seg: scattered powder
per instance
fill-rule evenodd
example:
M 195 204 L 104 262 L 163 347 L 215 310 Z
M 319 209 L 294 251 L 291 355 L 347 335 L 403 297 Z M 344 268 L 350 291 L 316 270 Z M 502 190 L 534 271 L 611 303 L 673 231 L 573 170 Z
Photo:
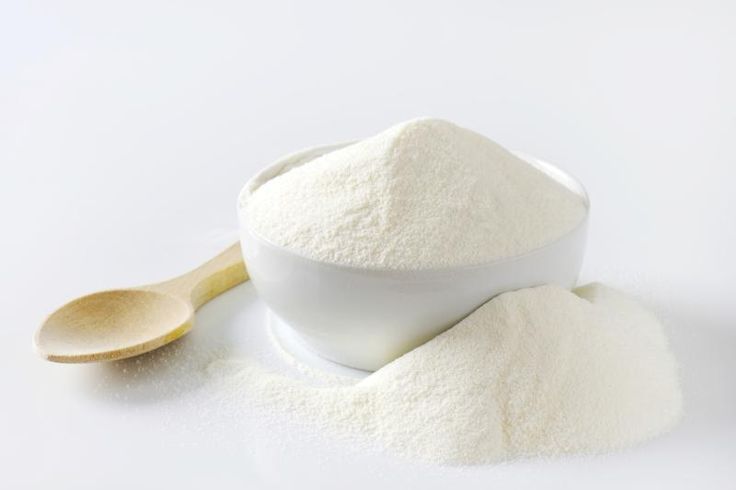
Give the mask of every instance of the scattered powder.
M 527 252 L 553 241 L 575 227 L 585 216 L 585 204 L 581 197 L 484 136 L 442 120 L 417 119 L 394 126 L 375 136 L 325 155 L 270 180 L 257 189 L 242 205 L 252 229 L 264 238 L 318 260 L 361 267 L 396 269 L 417 269 L 478 264 Z
M 226 379 L 229 393 L 238 393 L 239 402 L 263 406 L 265 413 L 301 418 L 317 431 L 356 438 L 405 457 L 447 464 L 479 464 L 519 457 L 596 452 L 618 449 L 647 439 L 670 428 L 680 418 L 681 398 L 676 365 L 659 321 L 623 294 L 594 283 L 571 292 L 555 286 L 543 286 L 503 294 L 483 305 L 459 324 L 353 385 L 318 387 L 306 381 L 272 373 L 251 359 L 215 362 L 209 368 Z

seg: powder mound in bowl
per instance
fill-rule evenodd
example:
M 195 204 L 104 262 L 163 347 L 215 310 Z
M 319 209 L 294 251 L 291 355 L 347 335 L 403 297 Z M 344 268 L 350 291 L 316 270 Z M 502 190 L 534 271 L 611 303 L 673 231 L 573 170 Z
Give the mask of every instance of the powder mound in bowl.
M 242 205 L 250 227 L 256 233 L 274 243 L 320 261 L 360 267 L 388 269 L 420 269 L 479 264 L 528 252 L 551 242 L 575 228 L 585 217 L 586 205 L 583 198 L 484 136 L 442 120 L 416 119 L 396 125 L 372 137 L 319 157 L 264 183 Z
M 521 457 L 598 452 L 618 449 L 646 440 L 672 427 L 680 417 L 682 402 L 676 363 L 660 323 L 653 315 L 622 294 L 595 283 L 571 292 L 556 286 L 544 286 L 506 293 L 489 301 L 457 325 L 351 386 L 314 386 L 304 381 L 270 372 L 251 359 L 211 364 L 213 371 L 226 370 L 230 393 L 240 393 L 244 402 L 263 406 L 268 413 L 301 418 L 321 432 L 349 435 L 405 457 L 447 464 L 480 464 Z

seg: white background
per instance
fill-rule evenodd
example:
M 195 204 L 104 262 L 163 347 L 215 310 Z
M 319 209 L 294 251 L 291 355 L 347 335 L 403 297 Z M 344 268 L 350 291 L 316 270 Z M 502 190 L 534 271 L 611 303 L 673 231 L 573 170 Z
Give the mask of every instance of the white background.
M 736 320 L 735 294 L 736 196 L 736 9 L 733 2 L 492 2 L 57 2 L 9 1 L 0 5 L 0 315 L 0 488 L 145 488 L 164 485 L 178 488 L 397 487 L 451 488 L 530 487 L 733 488 L 736 471 Z M 76 366 L 47 364 L 33 355 L 30 336 L 46 313 L 80 293 L 159 280 L 188 269 L 228 245 L 236 230 L 235 199 L 242 184 L 260 167 L 294 149 L 368 136 L 395 122 L 421 115 L 444 117 L 565 168 L 585 182 L 593 203 L 589 245 L 581 281 L 600 280 L 637 294 L 665 319 L 681 366 L 687 414 L 674 433 L 621 454 L 466 469 L 437 469 L 376 455 L 354 454 L 325 442 L 290 440 L 262 429 L 255 415 L 207 402 L 211 379 L 200 374 L 216 351 L 236 356 L 257 346 L 266 351 L 263 308 L 249 284 L 235 289 L 199 311 L 197 330 L 176 345 L 135 362 Z

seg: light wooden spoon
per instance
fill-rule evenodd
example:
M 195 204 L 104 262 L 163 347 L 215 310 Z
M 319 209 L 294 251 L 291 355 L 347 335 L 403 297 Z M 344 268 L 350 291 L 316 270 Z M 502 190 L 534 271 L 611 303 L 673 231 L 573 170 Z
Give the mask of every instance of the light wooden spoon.
M 49 316 L 35 334 L 34 341 L 37 352 L 45 359 L 56 362 L 73 363 L 115 360 L 135 356 L 160 347 L 182 336 L 192 328 L 195 310 L 213 298 L 248 279 L 239 244 L 233 245 L 217 256 L 191 272 L 167 281 L 141 287 L 100 292 L 78 298 L 61 307 Z

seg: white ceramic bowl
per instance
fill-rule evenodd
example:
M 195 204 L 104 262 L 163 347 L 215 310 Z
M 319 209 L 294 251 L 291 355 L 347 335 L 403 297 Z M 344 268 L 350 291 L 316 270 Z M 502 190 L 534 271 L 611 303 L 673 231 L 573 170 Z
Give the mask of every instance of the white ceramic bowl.
M 568 288 L 574 287 L 582 262 L 586 239 L 587 215 L 576 228 L 548 245 L 525 254 L 480 265 L 430 270 L 402 271 L 367 269 L 320 262 L 270 242 L 249 229 L 245 204 L 250 195 L 262 184 L 272 178 L 321 155 L 350 144 L 345 143 L 308 149 L 286 156 L 254 176 L 241 191 L 239 205 L 242 250 L 249 274 L 259 295 L 271 310 L 295 331 L 304 342 L 321 356 L 345 365 L 370 371 L 375 370 L 447 329 L 494 296 L 507 291 L 549 283 L 555 283 Z M 582 185 L 575 179 L 554 166 L 524 154 L 516 154 L 581 196 L 588 207 L 588 197 Z

